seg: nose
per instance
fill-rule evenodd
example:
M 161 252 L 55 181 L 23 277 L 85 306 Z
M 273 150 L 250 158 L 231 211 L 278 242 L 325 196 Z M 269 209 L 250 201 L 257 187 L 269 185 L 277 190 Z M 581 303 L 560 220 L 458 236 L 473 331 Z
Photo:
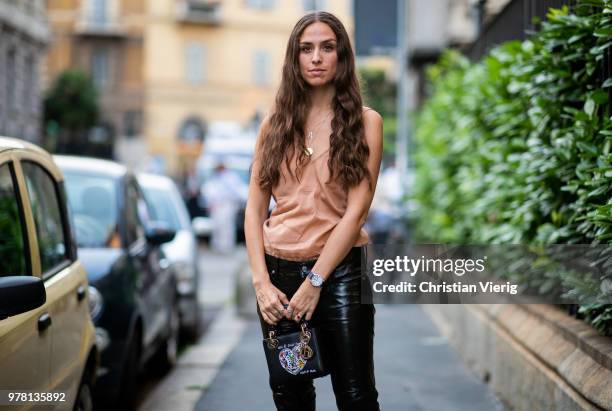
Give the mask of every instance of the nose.
M 321 61 L 321 57 L 320 52 L 318 48 L 315 48 L 314 52 L 313 53 L 312 61 L 313 63 L 317 63 Z

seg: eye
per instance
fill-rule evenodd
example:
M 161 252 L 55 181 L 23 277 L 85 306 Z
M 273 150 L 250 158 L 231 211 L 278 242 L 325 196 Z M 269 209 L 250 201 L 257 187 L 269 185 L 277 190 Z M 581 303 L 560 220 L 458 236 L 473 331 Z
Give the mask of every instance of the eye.
M 329 52 L 334 50 L 334 46 L 332 45 L 325 45 L 324 48 L 324 50 Z
M 302 52 L 309 52 L 311 51 L 311 47 L 309 46 L 302 46 L 301 49 Z

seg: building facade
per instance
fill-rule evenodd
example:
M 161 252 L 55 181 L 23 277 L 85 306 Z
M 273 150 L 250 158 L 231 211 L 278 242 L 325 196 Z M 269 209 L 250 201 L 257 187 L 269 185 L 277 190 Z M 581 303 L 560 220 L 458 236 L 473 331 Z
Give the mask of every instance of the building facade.
M 141 169 L 152 158 L 157 159 L 161 169 L 175 176 L 181 176 L 189 169 L 199 152 L 208 127 L 212 122 L 229 121 L 245 125 L 257 123 L 270 108 L 279 82 L 287 39 L 295 22 L 307 11 L 315 9 L 329 10 L 342 19 L 351 34 L 353 27 L 350 0 L 71 0 L 48 0 L 49 20 L 53 28 L 54 40 L 48 59 L 49 82 L 68 67 L 80 67 L 91 75 L 102 96 L 103 124 L 116 134 L 117 159 Z
M 143 63 L 145 11 L 146 0 L 48 0 L 47 7 L 48 17 L 52 32 L 53 40 L 47 56 L 45 83 L 47 89 L 65 69 L 78 69 L 90 75 L 98 93 L 101 111 L 100 121 L 93 133 L 82 137 L 106 140 L 130 139 L 140 140 L 143 133 L 143 106 L 144 100 Z
M 40 73 L 39 66 L 49 39 L 49 32 L 45 19 L 45 13 L 43 0 L 0 0 L 0 135 L 9 136 L 28 140 L 37 143 L 41 142 L 41 126 L 42 110 L 40 86 Z

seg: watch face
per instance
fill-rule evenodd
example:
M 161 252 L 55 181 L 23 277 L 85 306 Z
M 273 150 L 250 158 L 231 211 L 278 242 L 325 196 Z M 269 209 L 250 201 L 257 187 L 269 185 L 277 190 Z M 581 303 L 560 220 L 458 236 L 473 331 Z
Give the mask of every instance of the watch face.
M 321 276 L 317 275 L 318 274 L 311 273 L 310 278 L 310 280 L 313 286 L 318 287 L 319 287 L 323 284 L 323 280 Z

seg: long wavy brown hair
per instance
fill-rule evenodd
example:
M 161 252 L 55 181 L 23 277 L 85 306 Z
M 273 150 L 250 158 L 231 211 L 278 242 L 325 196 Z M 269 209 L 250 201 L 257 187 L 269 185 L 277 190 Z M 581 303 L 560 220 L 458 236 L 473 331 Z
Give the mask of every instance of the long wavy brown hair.
M 355 71 L 354 56 L 348 35 L 341 21 L 329 12 L 311 12 L 302 17 L 295 25 L 288 41 L 280 86 L 276 96 L 275 103 L 263 135 L 259 155 L 266 161 L 260 161 L 259 186 L 265 190 L 270 190 L 279 182 L 281 161 L 284 160 L 291 175 L 290 160 L 298 149 L 296 176 L 298 180 L 309 158 L 306 152 L 304 126 L 311 104 L 309 91 L 311 87 L 301 76 L 299 64 L 299 40 L 305 29 L 314 22 L 324 22 L 334 31 L 337 41 L 337 70 L 333 81 L 336 91 L 332 103 L 333 117 L 331 123 L 330 147 L 328 163 L 331 178 L 339 182 L 341 186 L 347 189 L 360 183 L 363 178 L 367 178 L 371 188 L 372 180 L 367 165 L 369 150 L 365 137 L 363 122 L 362 101 L 358 80 Z

